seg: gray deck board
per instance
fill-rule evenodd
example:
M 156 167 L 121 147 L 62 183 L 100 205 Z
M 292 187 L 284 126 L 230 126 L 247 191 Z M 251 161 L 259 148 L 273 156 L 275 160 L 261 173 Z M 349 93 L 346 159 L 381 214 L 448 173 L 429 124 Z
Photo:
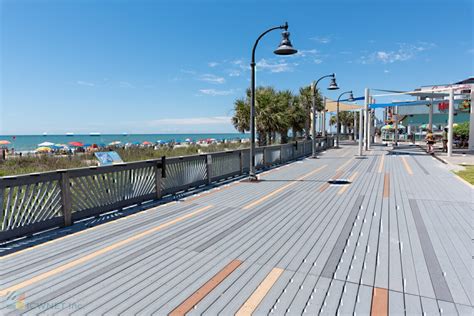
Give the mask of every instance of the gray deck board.
M 405 305 L 404 294 L 400 292 L 394 291 L 389 291 L 389 314 L 392 315 L 403 315 L 405 312 Z
M 199 209 L 211 205 L 207 210 L 146 235 L 45 279 L 23 287 L 18 293 L 26 293 L 27 308 L 23 311 L 30 315 L 167 314 L 196 292 L 232 260 L 239 260 L 243 263 L 225 278 L 190 311 L 189 315 L 234 315 L 275 267 L 283 269 L 283 273 L 262 297 L 253 315 L 366 315 L 370 313 L 374 286 L 389 290 L 389 314 L 464 315 L 472 313 L 473 296 L 472 247 L 473 227 L 472 212 L 474 204 L 473 190 L 460 181 L 438 161 L 427 155 L 388 155 L 390 148 L 374 147 L 363 160 L 353 159 L 358 149 L 344 144 L 340 150 L 328 150 L 318 159 L 306 159 L 288 164 L 260 175 L 265 180 L 258 183 L 240 183 L 221 186 L 174 203 L 167 204 L 128 216 L 3 258 L 0 287 L 5 288 L 69 263 Z M 332 185 L 320 191 L 339 169 L 343 171 L 341 179 L 356 175 L 355 180 L 340 194 L 341 186 Z M 19 312 L 4 304 L 9 300 L 3 297 L 0 301 L 0 314 L 15 315 Z M 384 173 L 390 173 L 390 197 L 383 197 Z M 322 166 L 326 167 L 302 180 L 297 179 Z M 244 207 L 269 195 L 273 195 L 250 208 Z M 403 159 L 409 164 L 413 174 L 407 172 Z M 378 170 L 384 154 L 382 173 Z

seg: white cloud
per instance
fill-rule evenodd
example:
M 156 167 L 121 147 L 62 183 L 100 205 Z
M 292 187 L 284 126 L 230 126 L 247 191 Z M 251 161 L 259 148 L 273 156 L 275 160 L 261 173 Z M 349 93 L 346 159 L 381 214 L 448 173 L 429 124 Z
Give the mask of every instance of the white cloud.
M 416 57 L 420 53 L 435 47 L 435 44 L 431 43 L 421 42 L 417 44 L 412 44 L 400 43 L 398 49 L 389 51 L 383 50 L 373 52 L 367 55 L 362 56 L 359 60 L 360 63 L 364 64 L 381 63 L 385 64 L 389 64 L 397 62 L 401 62 L 410 60 Z
M 385 68 L 384 73 L 390 73 L 390 71 L 386 69 Z
M 244 64 L 244 60 L 242 59 L 237 59 L 230 62 L 235 65 L 240 65 Z
M 233 89 L 227 90 L 206 89 L 199 89 L 200 93 L 207 95 L 216 96 L 221 96 L 230 95 L 234 93 L 234 91 Z
M 230 66 L 226 71 L 229 77 L 236 77 L 240 76 L 245 72 L 249 70 L 250 70 L 250 66 L 246 63 L 244 59 L 234 59 L 236 60 L 229 61 L 230 65 Z
M 230 69 L 232 70 L 228 70 L 228 75 L 231 77 L 237 77 L 241 75 L 241 72 L 238 70 Z
M 196 71 L 187 69 L 181 69 L 180 71 L 181 73 L 195 75 L 196 73 Z
M 320 59 L 315 59 L 314 62 L 316 64 L 321 64 L 323 61 Z
M 120 83 L 119 81 L 119 86 L 122 88 L 134 88 L 134 86 L 130 83 L 126 81 L 121 81 Z
M 211 74 L 204 74 L 199 77 L 199 80 L 215 84 L 222 84 L 226 82 L 225 78 L 221 77 Z
M 306 50 L 302 49 L 304 50 L 298 50 L 297 54 L 296 54 L 293 56 L 305 57 L 309 55 L 315 55 L 319 53 L 319 51 L 315 49 L 310 49 Z
M 322 44 L 326 44 L 330 43 L 332 39 L 331 36 L 318 36 L 314 37 L 310 38 L 310 39 Z
M 265 59 L 261 59 L 257 64 L 257 69 L 266 70 L 267 70 L 273 73 L 288 72 L 292 71 L 295 64 L 289 64 L 288 62 L 280 61 L 282 60 L 276 61 L 270 61 Z
M 160 119 L 151 121 L 147 124 L 154 126 L 169 125 L 223 125 L 231 123 L 231 117 L 227 116 L 217 116 L 215 117 L 204 117 L 182 118 L 176 118 Z
M 219 63 L 217 62 L 209 62 L 208 65 L 209 67 L 213 68 L 219 65 Z
M 90 82 L 82 81 L 78 80 L 80 81 L 75 82 L 79 85 L 93 87 L 95 86 L 95 84 Z

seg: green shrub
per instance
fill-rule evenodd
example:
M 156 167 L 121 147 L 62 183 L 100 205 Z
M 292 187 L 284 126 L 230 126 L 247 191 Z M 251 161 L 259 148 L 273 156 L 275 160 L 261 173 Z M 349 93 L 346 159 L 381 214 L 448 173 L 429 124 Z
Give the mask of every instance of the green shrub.
M 465 139 L 469 137 L 469 122 L 463 122 L 454 127 L 453 130 L 454 136 L 457 137 L 463 138 Z

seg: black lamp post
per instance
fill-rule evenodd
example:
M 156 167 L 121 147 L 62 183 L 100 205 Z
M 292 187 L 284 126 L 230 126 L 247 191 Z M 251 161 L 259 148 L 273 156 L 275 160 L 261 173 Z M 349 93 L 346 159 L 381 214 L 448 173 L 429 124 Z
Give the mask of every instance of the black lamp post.
M 317 158 L 316 153 L 316 127 L 315 129 L 316 121 L 316 93 L 317 85 L 322 79 L 332 77 L 331 82 L 328 88 L 326 89 L 331 90 L 336 90 L 340 88 L 337 86 L 335 74 L 333 73 L 334 74 L 327 75 L 320 78 L 312 84 L 312 122 L 313 120 L 312 129 L 312 157 L 310 158 Z
M 339 148 L 339 135 L 340 131 L 339 122 L 339 106 L 340 98 L 345 94 L 349 94 L 349 98 L 346 100 L 349 102 L 353 102 L 354 100 L 353 94 L 352 91 L 347 91 L 340 94 L 337 100 L 336 115 L 336 148 Z
M 289 39 L 288 24 L 286 21 L 284 25 L 271 28 L 262 33 L 257 39 L 254 45 L 252 50 L 251 69 L 251 96 L 250 119 L 251 145 L 250 148 L 250 161 L 249 180 L 252 181 L 257 180 L 255 169 L 255 69 L 256 65 L 255 60 L 255 52 L 258 44 L 261 38 L 268 33 L 274 30 L 283 29 L 282 35 L 283 39 L 278 47 L 274 52 L 275 54 L 280 55 L 291 55 L 297 53 L 297 49 L 294 49 Z

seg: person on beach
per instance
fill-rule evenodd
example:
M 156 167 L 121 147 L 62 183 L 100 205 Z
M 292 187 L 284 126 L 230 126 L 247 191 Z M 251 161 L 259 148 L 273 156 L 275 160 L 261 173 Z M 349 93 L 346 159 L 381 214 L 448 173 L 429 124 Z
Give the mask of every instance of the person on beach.
M 433 134 L 431 130 L 429 129 L 427 132 L 425 139 L 425 140 L 427 144 L 427 149 L 428 153 L 433 154 L 434 152 L 433 146 L 435 143 L 435 139 Z
M 448 135 L 448 128 L 444 128 L 443 132 L 442 133 L 443 150 L 441 151 L 446 152 L 447 152 Z

